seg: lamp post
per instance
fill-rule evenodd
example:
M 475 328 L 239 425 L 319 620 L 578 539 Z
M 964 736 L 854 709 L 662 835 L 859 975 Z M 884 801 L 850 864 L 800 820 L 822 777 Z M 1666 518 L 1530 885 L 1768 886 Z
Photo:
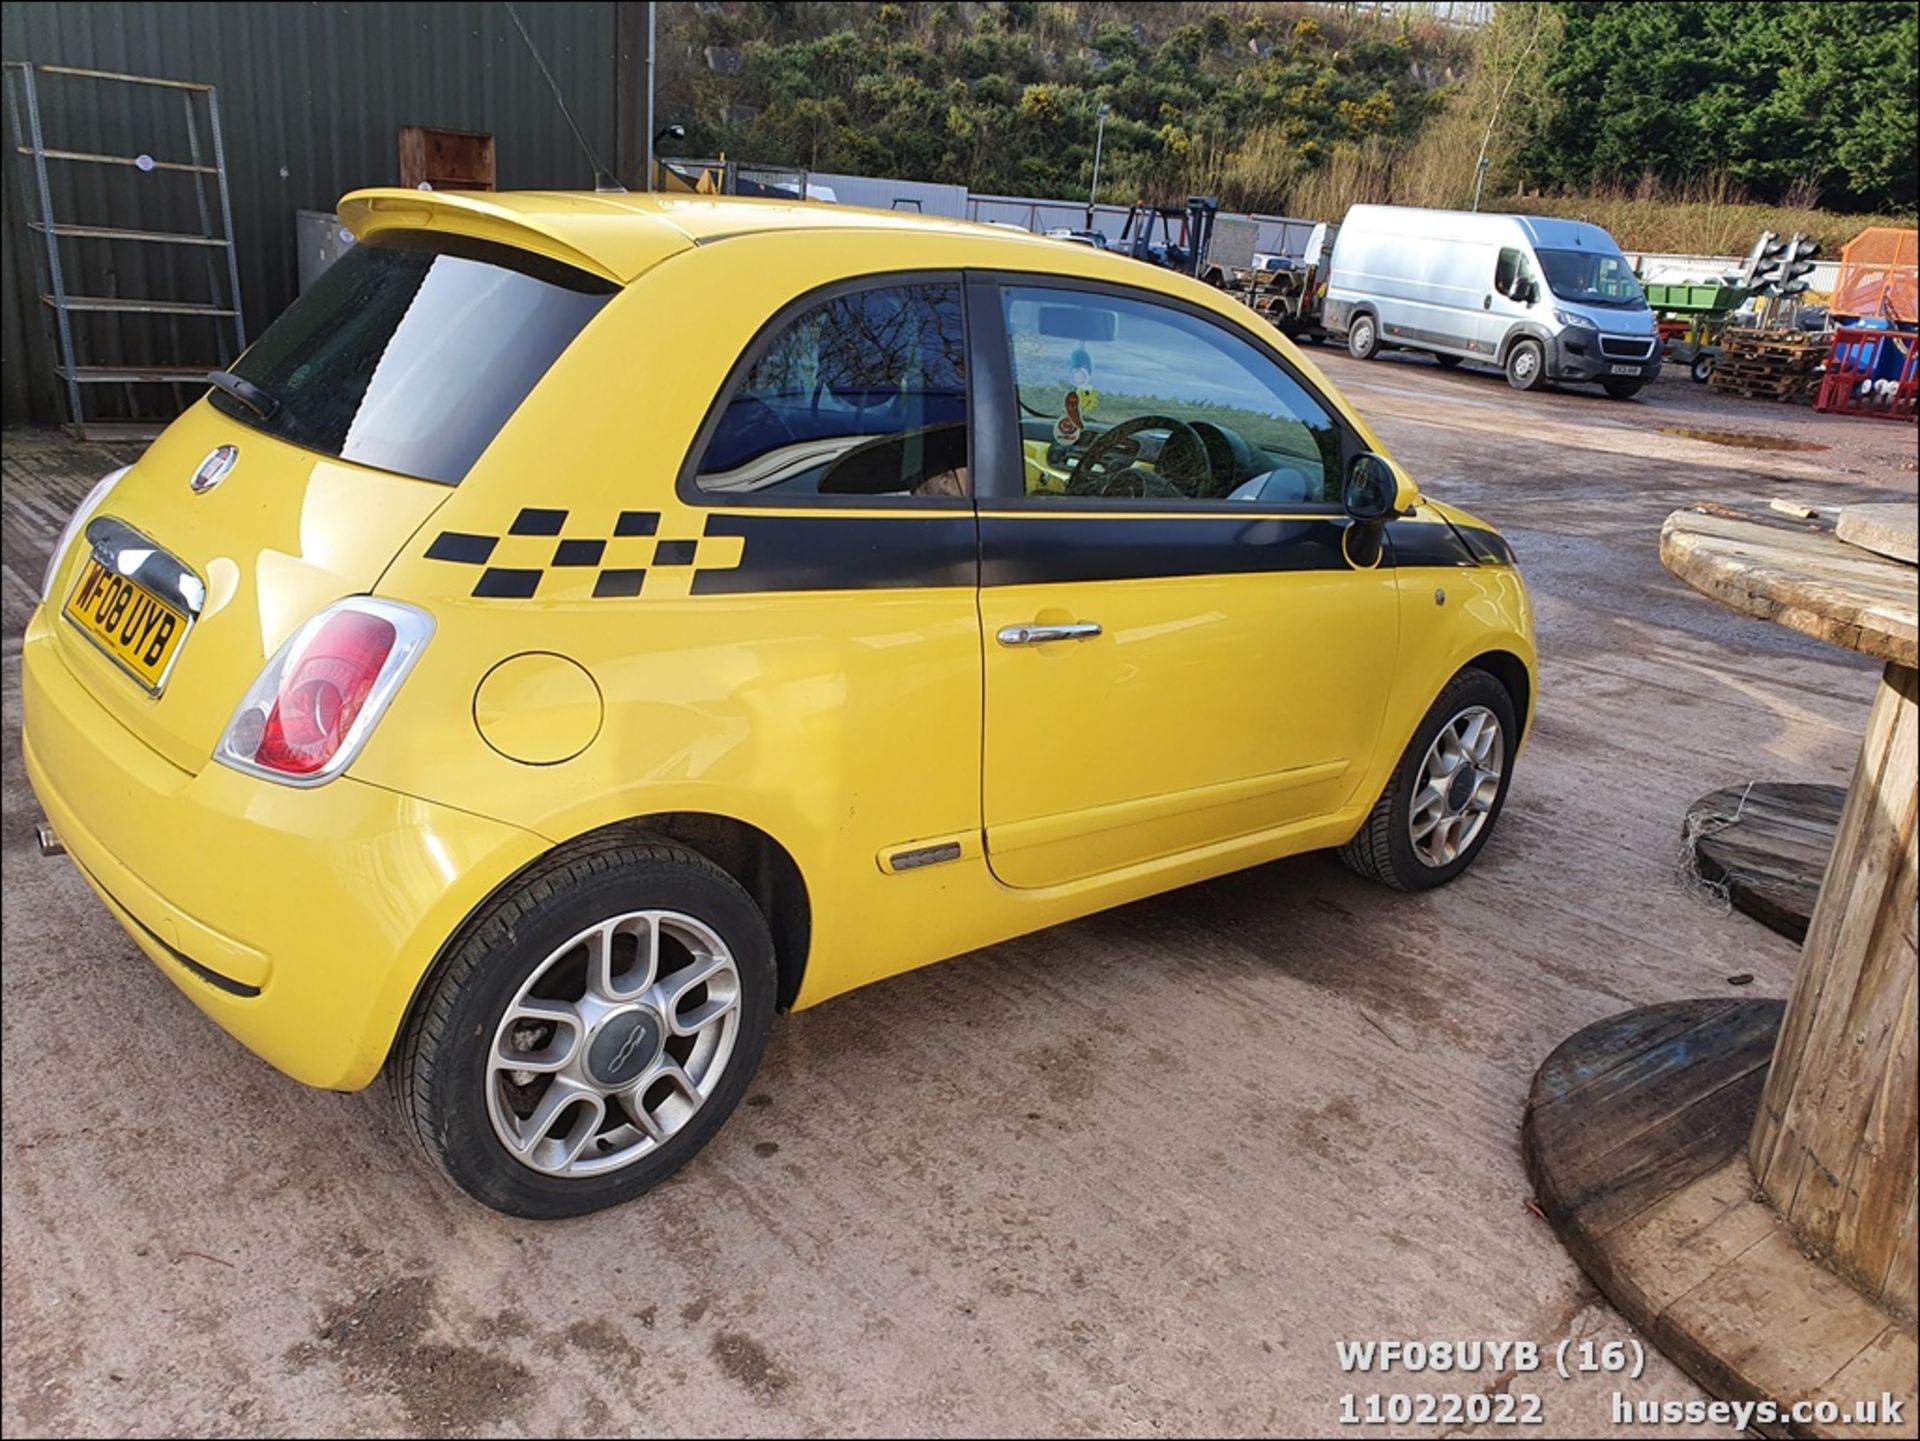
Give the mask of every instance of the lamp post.
M 1103 102 L 1097 109 L 1097 123 L 1096 144 L 1086 221 L 1088 230 L 1094 229 L 1093 213 L 1096 203 L 1105 120 L 1109 112 L 1109 107 Z

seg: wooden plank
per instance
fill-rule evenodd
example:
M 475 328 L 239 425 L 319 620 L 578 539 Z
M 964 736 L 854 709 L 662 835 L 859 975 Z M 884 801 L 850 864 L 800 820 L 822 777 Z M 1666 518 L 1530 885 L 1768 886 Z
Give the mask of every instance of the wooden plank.
M 1804 940 L 1831 854 L 1846 795 L 1843 786 L 1759 782 L 1710 792 L 1688 809 L 1684 830 L 1695 870 L 1707 881 L 1725 888 L 1732 905 L 1797 942 Z
M 1567 1165 L 1562 1185 L 1568 1201 L 1582 1209 L 1587 1226 L 1600 1235 L 1634 1219 L 1668 1195 L 1745 1153 L 1745 1141 L 1764 1086 L 1771 1046 L 1763 1043 L 1749 1051 L 1750 1068 L 1716 1091 L 1705 1094 L 1626 1143 L 1601 1155 L 1589 1155 Z
M 1695 588 L 1736 611 L 1787 626 L 1825 641 L 1910 668 L 1920 654 L 1920 627 L 1914 569 L 1840 542 L 1829 529 L 1759 515 L 1733 516 L 1703 507 L 1671 513 L 1663 527 L 1659 551 L 1666 567 Z
M 1911 565 L 1920 564 L 1920 515 L 1912 503 L 1882 503 L 1845 506 L 1839 513 L 1836 534 L 1841 541 Z
M 1625 1062 L 1581 1088 L 1574 1103 L 1540 1108 L 1534 1120 L 1543 1143 L 1577 1149 L 1586 1163 L 1594 1163 L 1769 1060 L 1781 1022 L 1781 1003 L 1773 1000 L 1740 1003 L 1710 1020 L 1632 1054 Z
M 1621 1271 L 1634 1277 L 1645 1304 L 1651 1312 L 1661 1312 L 1723 1265 L 1735 1260 L 1775 1228 L 1776 1220 L 1766 1207 L 1753 1204 L 1753 1176 L 1738 1152 L 1615 1229 L 1605 1240 L 1610 1251 L 1624 1259 Z
M 1830 876 L 1814 915 L 1749 1154 L 1759 1182 L 1803 1246 L 1896 1310 L 1911 1317 L 1916 1304 L 1916 1277 L 1894 1270 L 1893 1258 L 1912 1251 L 1902 1229 L 1913 1207 L 1920 1148 L 1916 1136 L 1916 975 L 1920 970 L 1916 941 L 1916 814 L 1920 809 L 1920 675 L 1908 667 L 1888 666 L 1882 682 L 1835 845 Z
M 1626 1012 L 1588 1026 L 1554 1051 L 1536 1074 L 1531 1105 L 1536 1108 L 1565 1101 L 1573 1091 L 1629 1062 L 1637 1056 L 1732 1009 L 1736 1002 L 1729 1000 L 1699 1000 L 1644 1008 Z
M 1891 1325 L 1825 1384 L 1826 1392 L 1835 1397 L 1861 1401 L 1888 1396 L 1910 1395 L 1916 1373 L 1920 1368 L 1920 1351 L 1913 1331 Z M 1910 1438 L 1915 1435 L 1916 1419 L 1910 1404 L 1900 1421 L 1846 1427 L 1838 1433 L 1851 1437 Z
M 1728 1371 L 1728 1386 L 1738 1384 L 1766 1396 L 1799 1398 L 1827 1394 L 1827 1384 L 1888 1330 L 1893 1322 L 1845 1282 L 1806 1258 L 1782 1228 L 1774 1227 L 1755 1244 L 1713 1271 L 1701 1284 L 1677 1298 L 1662 1314 L 1674 1330 L 1717 1337 L 1715 1360 Z

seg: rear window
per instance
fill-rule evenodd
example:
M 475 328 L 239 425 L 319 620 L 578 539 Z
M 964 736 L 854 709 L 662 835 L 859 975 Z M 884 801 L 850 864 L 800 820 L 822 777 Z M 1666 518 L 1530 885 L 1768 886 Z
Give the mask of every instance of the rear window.
M 618 289 L 605 281 L 516 249 L 458 237 L 403 233 L 358 244 L 331 266 L 231 368 L 279 402 L 269 418 L 218 389 L 210 401 L 221 413 L 301 447 L 374 468 L 456 485 L 560 354 Z

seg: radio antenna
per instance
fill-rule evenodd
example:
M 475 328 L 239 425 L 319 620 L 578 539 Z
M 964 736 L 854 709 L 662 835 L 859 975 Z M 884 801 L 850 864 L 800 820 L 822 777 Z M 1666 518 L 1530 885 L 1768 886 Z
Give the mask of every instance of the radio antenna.
M 519 16 L 512 0 L 502 0 L 503 6 L 519 33 L 541 74 L 552 91 L 557 106 L 590 163 L 594 176 L 596 192 L 626 194 L 626 188 L 604 167 L 565 103 L 561 90 L 545 63 Z

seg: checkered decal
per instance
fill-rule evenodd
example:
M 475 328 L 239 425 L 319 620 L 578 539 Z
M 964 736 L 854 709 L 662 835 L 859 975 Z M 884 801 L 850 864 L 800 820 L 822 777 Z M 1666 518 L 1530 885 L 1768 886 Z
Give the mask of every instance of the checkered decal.
M 689 538 L 659 535 L 662 514 L 654 511 L 621 511 L 609 532 L 587 530 L 576 522 L 569 534 L 569 511 L 525 507 L 503 536 L 448 531 L 440 533 L 426 550 L 426 558 L 477 569 L 472 595 L 479 598 L 565 600 L 689 595 L 696 575 L 739 568 L 745 540 L 737 535 L 705 535 Z

